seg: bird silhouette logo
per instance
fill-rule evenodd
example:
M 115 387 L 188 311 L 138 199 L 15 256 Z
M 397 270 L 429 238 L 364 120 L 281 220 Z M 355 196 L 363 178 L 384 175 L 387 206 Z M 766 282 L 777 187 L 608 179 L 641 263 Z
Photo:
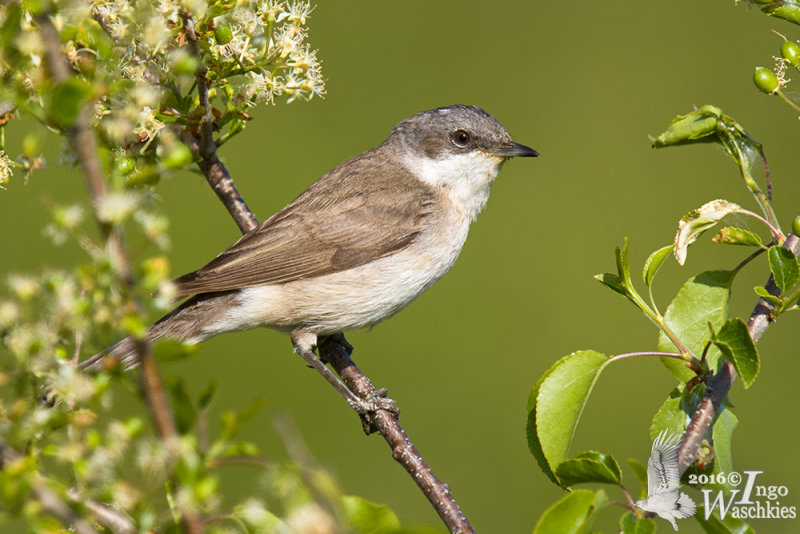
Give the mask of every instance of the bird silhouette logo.
M 647 498 L 635 502 L 636 506 L 648 512 L 654 513 L 670 522 L 677 532 L 678 528 L 675 520 L 691 517 L 696 513 L 696 505 L 688 495 L 680 491 L 680 473 L 678 463 L 678 444 L 680 436 L 676 434 L 668 434 L 666 430 L 662 430 L 653 443 L 647 467 L 648 487 L 648 493 Z

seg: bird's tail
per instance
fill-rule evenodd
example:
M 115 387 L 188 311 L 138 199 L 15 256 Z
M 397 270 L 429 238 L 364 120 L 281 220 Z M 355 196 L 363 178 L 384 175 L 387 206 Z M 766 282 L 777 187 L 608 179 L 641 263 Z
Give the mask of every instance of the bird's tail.
M 207 327 L 215 322 L 224 311 L 235 299 L 235 292 L 221 292 L 197 295 L 189 299 L 149 327 L 145 340 L 150 343 L 162 338 L 172 339 L 186 342 L 197 343 L 211 337 L 214 333 L 208 333 Z M 139 350 L 137 338 L 129 336 L 80 363 L 80 367 L 91 372 L 98 372 L 119 366 L 126 370 L 137 367 L 139 363 Z
M 685 493 L 681 492 L 678 499 L 676 503 L 676 517 L 685 518 L 692 517 L 696 512 L 696 503 Z
M 129 336 L 80 363 L 80 367 L 91 372 L 98 372 L 119 366 L 126 370 L 137 367 L 139 363 L 139 352 L 137 339 L 132 336 Z M 148 333 L 146 340 L 148 343 L 156 340 Z

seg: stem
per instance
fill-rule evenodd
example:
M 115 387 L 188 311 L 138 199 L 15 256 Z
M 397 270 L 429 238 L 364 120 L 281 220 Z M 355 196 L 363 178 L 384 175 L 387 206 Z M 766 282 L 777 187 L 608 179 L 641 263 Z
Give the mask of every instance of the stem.
M 644 351 L 638 352 L 625 353 L 611 356 L 610 360 L 614 360 L 638 357 L 664 357 L 677 359 L 684 360 L 685 358 L 683 354 L 679 353 L 664 352 L 654 351 Z
M 749 164 L 745 155 L 737 143 L 731 144 L 735 149 L 738 157 L 740 170 L 747 186 L 755 198 L 765 216 L 769 222 L 768 226 L 773 230 L 776 229 L 780 235 L 783 235 L 780 229 L 780 225 L 775 214 L 770 201 L 760 188 L 755 180 L 750 173 Z M 770 186 L 770 198 L 771 196 L 771 183 Z M 763 149 L 761 153 L 763 159 Z
M 666 323 L 661 315 L 653 310 L 648 306 L 637 292 L 629 288 L 628 294 L 634 302 L 667 336 L 673 344 L 683 355 L 683 359 L 688 362 L 693 360 L 697 363 L 697 358 L 691 351 L 670 328 Z
M 734 276 L 748 264 L 757 257 L 765 252 L 768 248 L 760 248 L 755 251 L 742 260 L 732 271 L 732 277 Z
M 258 225 L 258 221 L 241 196 L 227 170 L 216 154 L 216 145 L 213 139 L 213 128 L 206 76 L 207 69 L 203 67 L 196 73 L 196 80 L 200 105 L 203 109 L 203 119 L 200 125 L 201 137 L 199 142 L 184 128 L 178 131 L 179 136 L 200 159 L 198 165 L 218 197 L 224 204 L 243 233 L 253 229 Z M 202 66 L 202 59 L 199 49 L 193 21 L 189 14 L 183 13 L 184 26 L 192 52 Z
M 663 357 L 676 359 L 684 361 L 688 367 L 698 375 L 702 374 L 703 370 L 701 362 L 698 362 L 696 358 L 693 357 L 687 360 L 687 358 L 684 354 L 667 352 L 651 351 L 644 351 L 642 352 L 634 352 L 621 354 L 612 356 L 610 360 L 615 361 L 619 359 L 624 359 L 638 357 Z
M 630 494 L 627 490 L 624 485 L 620 484 L 620 487 L 625 496 L 629 506 L 630 510 L 634 511 L 634 502 Z
M 775 95 L 776 94 L 786 103 L 795 110 L 795 111 L 800 112 L 800 106 L 799 106 L 793 102 L 781 92 L 780 91 L 776 91 Z
M 737 210 L 738 214 L 739 213 L 750 216 L 758 220 L 767 226 L 770 231 L 778 244 L 782 244 L 785 239 L 785 237 L 781 230 L 769 221 L 755 213 L 748 210 Z

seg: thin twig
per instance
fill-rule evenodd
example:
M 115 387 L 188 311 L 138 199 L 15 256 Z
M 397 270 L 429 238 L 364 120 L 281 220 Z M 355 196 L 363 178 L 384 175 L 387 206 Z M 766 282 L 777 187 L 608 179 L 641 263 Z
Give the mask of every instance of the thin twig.
M 132 519 L 123 513 L 113 509 L 106 505 L 90 499 L 87 499 L 80 495 L 78 491 L 74 489 L 68 489 L 66 492 L 67 497 L 72 501 L 82 505 L 91 512 L 97 522 L 106 527 L 113 532 L 119 534 L 134 534 L 139 531 Z
M 214 191 L 233 217 L 243 234 L 258 226 L 258 220 L 243 199 L 224 165 L 219 159 L 216 152 L 216 145 L 213 139 L 213 123 L 206 76 L 207 68 L 200 63 L 201 67 L 196 74 L 196 84 L 198 91 L 199 102 L 203 110 L 203 117 L 200 127 L 200 141 L 184 130 L 179 132 L 182 140 L 199 158 L 198 165 Z M 197 37 L 191 15 L 184 13 L 183 18 L 184 30 L 192 52 L 197 58 L 201 60 L 197 41 Z
M 137 340 L 136 349 L 141 365 L 142 390 L 160 438 L 168 444 L 168 451 L 177 438 L 177 433 L 158 370 L 148 343 L 144 340 Z M 90 109 L 88 105 L 80 114 L 75 123 L 66 133 L 84 173 L 92 200 L 96 206 L 105 198 L 108 192 L 103 171 L 98 156 L 96 140 L 89 118 Z M 39 27 L 51 76 L 54 82 L 61 83 L 70 77 L 70 68 L 62 52 L 58 34 L 47 13 L 42 13 L 35 18 Z M 119 269 L 121 279 L 132 295 L 134 287 L 130 262 L 121 233 L 106 222 L 98 220 L 102 234 L 107 239 Z M 198 534 L 202 532 L 200 517 L 194 512 L 182 510 L 181 521 L 185 531 L 191 534 Z M 141 314 L 143 309 L 141 302 L 134 296 L 132 299 L 136 312 Z
M 681 440 L 679 450 L 679 469 L 682 474 L 695 460 L 700 446 L 707 435 L 709 429 L 721 405 L 737 376 L 737 372 L 731 363 L 726 361 L 718 372 L 707 381 L 705 393 L 698 406 Z M 775 307 L 762 297 L 757 303 L 748 321 L 748 331 L 755 344 L 773 320 L 772 312 Z M 791 232 L 783 244 L 784 248 L 788 249 L 796 256 L 800 255 L 800 238 Z M 771 295 L 778 296 L 782 293 L 775 283 L 771 275 L 765 287 Z

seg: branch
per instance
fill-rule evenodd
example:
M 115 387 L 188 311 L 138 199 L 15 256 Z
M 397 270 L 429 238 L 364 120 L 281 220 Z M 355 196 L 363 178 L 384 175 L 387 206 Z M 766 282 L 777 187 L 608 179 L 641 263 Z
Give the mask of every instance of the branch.
M 475 533 L 473 529 L 462 511 L 452 496 L 448 485 L 439 480 L 419 453 L 398 422 L 397 417 L 389 411 L 381 409 L 371 414 L 370 422 L 384 438 L 392 450 L 392 457 L 405 468 L 431 503 L 451 532 L 458 533 Z M 321 342 L 319 347 L 320 353 L 324 360 L 329 361 L 348 387 L 361 398 L 374 398 L 376 391 L 370 379 L 364 375 L 351 359 L 343 346 L 333 337 L 328 337 Z
M 201 66 L 196 74 L 196 83 L 198 90 L 199 103 L 203 111 L 203 116 L 200 126 L 200 141 L 193 137 L 188 131 L 179 130 L 179 134 L 184 143 L 200 158 L 198 165 L 216 194 L 228 210 L 241 231 L 245 233 L 255 228 L 258 224 L 258 220 L 249 208 L 240 194 L 227 170 L 216 154 L 216 144 L 213 139 L 213 122 L 208 91 L 207 68 L 202 63 L 197 41 L 197 36 L 191 15 L 187 13 L 182 14 L 185 32 L 192 52 Z
M 700 446 L 706 435 L 721 405 L 737 376 L 736 370 L 730 362 L 726 361 L 719 371 L 707 381 L 705 393 L 698 406 L 682 438 L 679 449 L 679 469 L 682 474 L 695 460 Z M 748 330 L 754 343 L 758 341 L 773 320 L 772 313 L 774 306 L 761 297 L 757 303 L 748 321 Z M 792 232 L 785 241 L 783 247 L 789 250 L 796 256 L 800 255 L 800 238 Z M 765 287 L 769 293 L 775 296 L 780 296 L 781 292 L 771 275 Z
M 137 354 L 141 365 L 142 390 L 159 436 L 170 447 L 177 439 L 177 432 L 153 355 L 148 343 L 144 340 L 137 340 L 136 345 Z M 103 171 L 98 157 L 96 138 L 90 124 L 90 109 L 87 105 L 80 114 L 75 123 L 66 133 L 86 178 L 87 184 L 92 201 L 96 207 L 107 196 L 108 192 Z M 49 71 L 54 82 L 60 83 L 71 77 L 70 68 L 61 50 L 60 38 L 47 13 L 42 13 L 36 17 L 45 51 Z M 103 237 L 107 240 L 118 265 L 121 280 L 132 296 L 136 292 L 129 259 L 121 232 L 108 223 L 98 220 Z M 202 530 L 199 516 L 193 512 L 182 511 L 181 520 L 185 531 L 191 534 L 199 534 Z M 137 314 L 143 315 L 142 303 L 134 296 L 132 300 Z
M 108 506 L 93 500 L 84 498 L 74 489 L 67 489 L 67 496 L 71 501 L 79 503 L 92 513 L 96 521 L 110 530 L 115 533 L 122 534 L 135 534 L 139 531 L 133 521 L 126 515 Z
M 393 458 L 403 465 L 432 504 L 452 533 L 474 533 L 473 529 L 452 496 L 447 485 L 438 479 L 413 445 L 393 414 L 385 410 L 379 410 L 372 414 L 368 426 L 377 430 L 391 447 Z M 197 75 L 197 85 L 204 116 L 199 140 L 188 131 L 184 130 L 178 132 L 181 138 L 199 159 L 198 166 L 243 233 L 254 229 L 259 221 L 245 203 L 235 186 L 232 178 L 216 154 L 216 143 L 211 140 L 212 126 L 205 71 L 201 70 Z M 376 398 L 378 394 L 369 378 L 364 375 L 333 336 L 320 341 L 319 350 L 323 360 L 328 361 L 351 390 L 363 399 Z M 197 55 L 196 37 L 190 18 L 185 16 L 184 24 L 190 44 Z

